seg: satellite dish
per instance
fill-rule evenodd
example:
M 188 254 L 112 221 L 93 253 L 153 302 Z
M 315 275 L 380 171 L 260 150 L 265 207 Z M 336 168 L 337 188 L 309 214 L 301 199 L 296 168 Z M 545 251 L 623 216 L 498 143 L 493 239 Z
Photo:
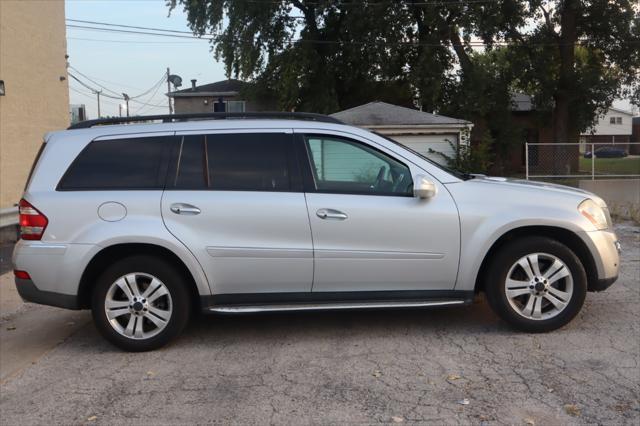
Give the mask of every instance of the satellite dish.
M 176 88 L 181 86 L 182 84 L 182 79 L 180 76 L 173 74 L 171 75 L 169 75 L 168 80 L 171 84 L 173 84 Z

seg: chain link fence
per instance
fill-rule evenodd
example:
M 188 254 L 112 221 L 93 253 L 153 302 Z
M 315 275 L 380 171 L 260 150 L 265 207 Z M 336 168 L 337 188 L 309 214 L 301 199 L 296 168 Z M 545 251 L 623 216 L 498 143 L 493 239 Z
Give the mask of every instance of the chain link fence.
M 611 178 L 640 178 L 640 142 L 625 143 L 525 143 L 525 169 L 526 179 L 589 179 L 593 180 Z

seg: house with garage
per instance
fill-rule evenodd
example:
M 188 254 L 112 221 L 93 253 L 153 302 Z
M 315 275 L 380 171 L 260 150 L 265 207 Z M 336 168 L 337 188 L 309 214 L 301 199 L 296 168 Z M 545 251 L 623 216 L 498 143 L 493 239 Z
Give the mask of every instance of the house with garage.
M 474 124 L 468 121 L 425 112 L 378 101 L 376 101 L 331 114 L 331 116 L 347 124 L 365 128 L 392 139 L 441 164 L 446 164 L 444 157 L 431 151 L 439 152 L 451 157 L 455 156 L 457 144 L 469 144 L 469 135 Z

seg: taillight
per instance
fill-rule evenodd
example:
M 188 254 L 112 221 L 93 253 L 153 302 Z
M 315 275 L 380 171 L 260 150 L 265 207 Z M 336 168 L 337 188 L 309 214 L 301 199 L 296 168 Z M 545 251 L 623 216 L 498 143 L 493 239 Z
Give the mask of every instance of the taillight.
M 19 203 L 19 213 L 20 235 L 23 240 L 40 240 L 42 237 L 48 223 L 48 219 L 40 212 L 28 202 L 22 198 Z
M 31 278 L 28 272 L 20 270 L 14 270 L 14 276 L 17 278 L 26 280 L 30 280 Z

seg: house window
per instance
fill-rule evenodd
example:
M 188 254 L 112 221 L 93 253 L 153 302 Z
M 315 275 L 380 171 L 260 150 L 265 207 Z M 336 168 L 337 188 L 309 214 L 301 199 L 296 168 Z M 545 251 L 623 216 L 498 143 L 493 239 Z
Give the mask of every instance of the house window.
M 616 124 L 622 124 L 622 117 L 616 117 Z
M 245 101 L 226 101 L 226 112 L 245 112 Z
M 610 117 L 610 124 L 615 124 L 616 120 L 616 117 Z

